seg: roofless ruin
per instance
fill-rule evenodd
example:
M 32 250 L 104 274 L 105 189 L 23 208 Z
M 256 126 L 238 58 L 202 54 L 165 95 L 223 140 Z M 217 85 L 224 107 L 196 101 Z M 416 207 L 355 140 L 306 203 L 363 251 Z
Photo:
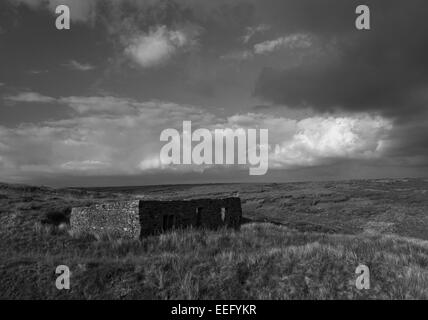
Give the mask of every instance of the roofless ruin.
M 72 208 L 70 222 L 72 232 L 76 234 L 87 233 L 100 238 L 104 233 L 114 237 L 138 239 L 150 235 L 158 234 L 174 228 L 185 228 L 189 227 L 215 229 L 222 227 L 239 228 L 242 215 L 241 202 L 239 198 L 227 198 L 223 199 L 204 199 L 186 200 L 152 201 L 138 200 L 115 202 L 108 202 L 87 207 Z

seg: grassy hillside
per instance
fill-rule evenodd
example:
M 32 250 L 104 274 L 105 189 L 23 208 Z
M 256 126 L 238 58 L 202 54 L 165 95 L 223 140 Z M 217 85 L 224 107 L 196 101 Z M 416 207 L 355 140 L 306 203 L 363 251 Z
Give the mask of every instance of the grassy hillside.
M 62 190 L 0 184 L 0 298 L 69 299 L 83 298 L 90 299 L 299 299 L 428 299 L 428 245 L 427 182 L 423 180 L 361 181 L 334 183 L 312 183 L 290 184 L 182 186 L 84 190 Z M 250 223 L 243 226 L 240 231 L 226 230 L 180 230 L 141 241 L 127 241 L 71 237 L 68 232 L 67 221 L 70 207 L 109 199 L 136 198 L 185 198 L 200 196 L 222 196 L 239 191 L 246 217 L 257 221 L 272 220 L 277 223 Z M 58 291 L 55 286 L 55 267 L 61 264 L 69 265 L 72 273 L 70 291 Z M 371 290 L 360 291 L 355 288 L 355 269 L 360 264 L 368 265 L 371 273 Z

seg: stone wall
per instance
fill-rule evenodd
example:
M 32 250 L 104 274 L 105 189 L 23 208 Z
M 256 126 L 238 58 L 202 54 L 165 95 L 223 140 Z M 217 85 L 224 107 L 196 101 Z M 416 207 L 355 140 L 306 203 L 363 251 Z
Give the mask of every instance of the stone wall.
M 90 233 L 98 238 L 106 234 L 113 237 L 139 239 L 141 229 L 139 219 L 139 200 L 135 201 L 108 202 L 87 207 L 73 208 L 71 213 L 70 222 L 71 229 L 73 233 Z
M 242 215 L 240 198 L 227 198 L 225 199 L 201 199 L 181 201 L 140 201 L 140 210 L 141 232 L 142 236 L 159 233 L 166 229 L 175 228 L 184 228 L 192 226 L 213 229 L 225 226 L 226 227 L 238 228 L 240 224 Z M 169 218 L 172 223 L 167 223 Z M 222 207 L 224 212 L 222 217 Z
M 89 207 L 73 208 L 71 213 L 70 224 L 73 233 L 88 233 L 100 237 L 105 234 L 115 237 L 136 239 L 145 236 L 160 233 L 175 228 L 197 227 L 212 229 L 223 227 L 239 228 L 242 216 L 241 203 L 239 198 L 227 198 L 225 199 L 204 199 L 160 201 L 128 201 L 99 204 Z

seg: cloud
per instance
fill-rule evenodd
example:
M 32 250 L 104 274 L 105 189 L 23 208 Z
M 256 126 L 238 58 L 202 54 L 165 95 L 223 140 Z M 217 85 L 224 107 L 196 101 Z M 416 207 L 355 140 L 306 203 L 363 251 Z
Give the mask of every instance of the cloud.
M 159 154 L 160 147 L 159 137 L 162 130 L 169 127 L 180 127 L 183 119 L 192 119 L 196 124 L 209 122 L 206 114 L 191 107 L 182 106 L 170 103 L 154 102 L 146 102 L 142 103 L 116 98 L 116 102 L 122 105 L 132 104 L 136 108 L 133 112 L 85 114 L 74 118 L 35 124 L 27 123 L 15 128 L 8 128 L 0 126 L 0 153 L 2 157 L 1 172 L 10 175 L 20 175 L 26 177 L 47 173 L 56 175 L 61 174 L 92 174 L 96 175 L 135 174 L 153 167 L 153 155 Z M 94 105 L 96 100 L 100 104 L 106 102 L 105 98 L 94 97 L 69 98 L 70 102 L 87 100 Z M 98 111 L 103 108 L 93 107 Z
M 129 39 L 128 44 L 125 49 L 125 54 L 141 67 L 148 68 L 158 66 L 165 63 L 180 50 L 183 50 L 193 46 L 196 44 L 196 32 L 184 29 L 180 30 L 170 30 L 165 26 L 159 26 L 152 29 L 147 33 L 140 34 Z
M 296 131 L 293 135 L 291 140 L 282 142 L 278 144 L 272 156 L 272 161 L 275 167 L 280 166 L 282 167 L 287 166 L 318 165 L 328 163 L 333 159 L 373 159 L 384 154 L 382 149 L 384 141 L 392 128 L 392 123 L 379 117 L 372 117 L 365 115 L 357 117 L 312 117 L 296 122 Z
M 31 70 L 27 72 L 34 75 L 35 75 L 47 73 L 50 71 L 46 70 Z
M 105 168 L 110 166 L 110 164 L 102 161 L 96 160 L 84 160 L 82 161 L 73 161 L 67 162 L 61 165 L 61 168 L 72 171 L 94 171 L 96 170 Z
M 254 57 L 254 55 L 252 51 L 247 50 L 244 50 L 240 51 L 234 51 L 221 56 L 220 59 L 228 60 L 232 60 L 241 61 L 248 60 Z
M 5 83 L 0 82 L 0 87 L 5 86 Z
M 70 97 L 65 97 L 58 99 L 58 102 L 62 103 L 68 106 L 78 113 L 81 114 L 92 114 L 96 113 L 113 114 L 128 114 L 135 110 L 135 103 L 129 99 L 117 98 L 109 96 L 99 97 L 101 96 L 91 97 L 80 97 L 72 96 Z
M 250 128 L 269 128 L 269 134 L 270 154 L 269 158 L 271 167 L 284 169 L 302 166 L 312 166 L 331 163 L 340 159 L 372 159 L 382 156 L 387 151 L 383 148 L 393 129 L 393 123 L 385 118 L 363 114 L 349 116 L 317 116 L 305 118 L 301 120 L 290 119 L 285 117 L 255 113 L 234 115 L 228 119 L 228 125 L 233 127 Z
M 425 12 L 427 7 L 427 1 L 417 0 L 405 3 L 397 0 L 389 1 L 387 6 L 379 0 L 369 4 L 373 22 L 372 29 L 368 32 L 357 31 L 354 25 L 357 1 L 330 0 L 328 5 L 322 2 L 311 0 L 304 0 L 292 5 L 292 10 L 287 10 L 290 6 L 291 1 L 278 1 L 268 0 L 266 5 L 270 5 L 269 15 L 272 19 L 271 23 L 277 27 L 297 34 L 306 33 L 314 37 L 319 45 L 317 52 L 301 59 L 298 65 L 264 68 L 260 73 L 255 86 L 255 95 L 265 101 L 293 108 L 302 108 L 309 107 L 316 111 L 321 112 L 340 110 L 350 112 L 377 112 L 392 118 L 426 117 L 428 81 L 428 43 L 420 40 L 428 38 L 428 25 Z M 262 47 L 266 49 L 275 47 L 274 43 Z
M 253 27 L 247 27 L 246 29 L 246 33 L 242 38 L 243 43 L 246 44 L 253 38 L 256 34 L 265 32 L 271 29 L 271 26 L 264 24 L 260 24 L 260 25 Z
M 71 60 L 65 64 L 63 65 L 73 70 L 82 71 L 89 71 L 95 69 L 95 66 L 92 65 L 87 63 L 81 63 L 75 60 Z
M 274 52 L 283 49 L 295 50 L 296 49 L 307 49 L 311 47 L 313 43 L 312 38 L 307 34 L 292 34 L 285 36 L 272 40 L 265 41 L 258 43 L 254 44 L 253 48 L 249 49 L 240 50 L 236 50 L 221 56 L 221 59 L 229 60 L 242 61 L 249 60 L 253 58 L 257 55 L 262 55 Z
M 133 175 L 154 172 L 201 172 L 204 168 L 195 165 L 172 167 L 162 165 L 159 159 L 159 153 L 163 144 L 159 141 L 161 131 L 168 128 L 174 128 L 181 131 L 183 120 L 192 120 L 192 129 L 205 128 L 211 130 L 228 128 L 237 129 L 263 128 L 269 130 L 269 147 L 270 169 L 287 169 L 295 167 L 333 163 L 339 159 L 376 159 L 382 156 L 387 150 L 385 142 L 390 138 L 392 124 L 386 119 L 365 114 L 357 116 L 340 116 L 311 117 L 299 121 L 279 116 L 258 113 L 238 114 L 225 119 L 195 107 L 156 101 L 139 102 L 134 100 L 115 97 L 68 97 L 58 99 L 63 103 L 78 111 L 78 116 L 74 118 L 38 123 L 27 123 L 14 128 L 0 127 L 0 170 L 4 176 L 29 178 L 47 174 L 55 176 L 67 174 L 77 176 L 84 175 Z
M 155 155 L 145 157 L 138 165 L 138 168 L 143 171 L 151 170 L 156 169 L 162 168 L 163 166 L 158 155 L 155 154 Z
M 111 78 L 103 83 L 121 93 L 140 96 L 139 88 L 148 87 L 144 96 L 153 96 L 205 104 L 244 105 L 256 76 L 254 95 L 262 101 L 249 101 L 248 105 L 255 104 L 274 106 L 268 112 L 277 113 L 283 107 L 285 116 L 263 118 L 260 114 L 226 119 L 219 119 L 206 111 L 221 127 L 245 118 L 251 123 L 267 126 L 276 133 L 272 135 L 272 155 L 280 168 L 307 160 L 309 164 L 322 163 L 336 157 L 364 158 L 364 154 L 375 157 L 385 151 L 395 161 L 399 156 L 405 164 L 423 163 L 428 153 L 427 137 L 428 70 L 426 57 L 428 53 L 427 39 L 426 1 L 416 0 L 408 3 L 392 0 L 386 5 L 379 1 L 370 4 L 373 25 L 371 32 L 359 32 L 354 27 L 356 1 L 331 0 L 321 1 L 314 0 L 218 1 L 189 0 L 177 1 L 128 1 L 104 2 L 74 19 L 87 22 L 93 21 L 93 12 L 97 9 L 97 30 L 107 27 L 109 40 L 117 52 L 105 51 L 121 60 L 115 66 L 121 63 L 124 55 L 137 66 L 148 68 L 166 65 L 196 45 L 202 45 L 194 64 L 179 63 L 180 68 L 164 69 L 154 77 L 148 72 L 121 78 L 122 74 L 111 73 Z M 149 104 L 157 104 L 160 109 L 165 108 L 164 103 L 144 102 L 118 97 L 84 97 L 78 96 L 55 98 L 24 93 L 11 98 L 10 102 L 56 102 L 67 106 L 75 112 L 75 127 L 80 129 L 82 121 L 93 121 L 95 129 L 103 122 L 116 120 L 151 127 L 138 119 L 143 109 L 147 119 L 157 119 L 152 115 L 158 111 Z M 73 173 L 73 167 L 80 164 L 90 173 L 99 163 L 99 170 L 108 170 L 100 164 L 109 164 L 114 172 L 118 161 L 112 161 L 107 151 L 99 150 L 99 154 L 107 154 L 104 160 L 93 157 L 75 159 L 70 155 L 63 162 L 51 164 L 44 160 L 21 167 L 36 170 L 66 170 Z M 326 140 L 317 140 L 316 130 L 310 129 L 313 123 L 326 136 L 326 125 L 336 128 L 341 141 L 364 139 L 372 142 L 359 149 L 338 143 L 346 153 L 339 153 L 328 141 L 335 141 L 331 137 Z M 133 167 L 152 168 L 157 166 L 155 147 L 133 162 Z M 367 138 L 349 128 L 383 121 L 385 130 L 367 128 L 371 135 Z M 249 61 L 244 68 L 233 68 L 212 58 L 226 52 L 221 59 Z M 40 5 L 41 1 L 21 0 L 37 10 L 52 10 L 52 1 L 45 1 L 46 5 Z M 308 35 L 311 44 L 308 50 L 291 50 L 299 47 L 298 35 Z M 186 27 L 188 23 L 201 25 L 204 29 L 203 39 Z M 310 107 L 311 121 L 303 122 L 287 118 L 292 114 L 307 115 Z M 193 95 L 196 86 L 212 93 L 209 100 Z M 0 154 L 3 162 L 14 163 L 14 157 Z M 354 120 L 366 113 L 371 120 Z M 43 125 L 63 127 L 63 123 L 56 122 Z M 118 131 L 128 136 L 128 130 L 118 126 Z M 179 105 L 168 110 L 181 114 Z M 210 124 L 199 115 L 201 123 L 206 126 Z M 262 23 L 269 23 L 270 29 L 265 31 Z M 318 145 L 328 146 L 319 151 L 314 147 Z M 335 122 L 338 118 L 346 124 L 340 125 Z M 76 2 L 85 7 L 89 2 Z M 380 132 L 389 132 L 385 139 Z M 160 125 L 174 125 L 166 122 Z M 389 129 L 393 119 L 393 129 Z
M 254 52 L 257 54 L 264 54 L 272 52 L 281 48 L 297 49 L 299 48 L 303 49 L 305 48 L 309 48 L 312 44 L 310 36 L 303 34 L 294 34 L 278 38 L 274 40 L 265 41 L 254 45 Z
M 55 101 L 55 98 L 54 98 L 47 96 L 34 92 L 22 92 L 12 96 L 7 96 L 4 98 L 6 101 L 13 102 L 36 103 L 50 103 Z

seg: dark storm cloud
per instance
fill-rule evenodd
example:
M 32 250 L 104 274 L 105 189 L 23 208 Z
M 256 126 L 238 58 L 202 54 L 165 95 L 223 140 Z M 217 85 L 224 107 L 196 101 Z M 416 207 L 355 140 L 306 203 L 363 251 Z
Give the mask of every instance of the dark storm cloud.
M 395 0 L 371 0 L 372 30 L 366 33 L 355 30 L 355 7 L 363 2 L 347 0 L 63 0 L 64 5 L 69 3 L 72 11 L 72 30 L 62 32 L 54 28 L 54 8 L 59 0 L 7 0 L 0 3 L 0 166 L 3 177 L 60 185 L 85 184 L 171 183 L 177 182 L 252 181 L 248 174 L 236 168 L 214 171 L 185 170 L 176 172 L 162 167 L 158 161 L 160 129 L 180 127 L 185 119 L 197 119 L 201 127 L 210 128 L 214 126 L 268 128 L 273 167 L 263 180 L 362 177 L 401 175 L 426 175 L 428 123 L 424 112 L 427 99 L 426 42 L 425 2 L 417 0 L 411 3 Z
M 355 9 L 361 1 L 349 1 L 337 0 L 325 1 L 304 1 L 270 1 L 278 14 L 274 22 L 288 32 L 306 32 L 321 40 L 319 54 L 306 57 L 301 64 L 286 69 L 266 68 L 262 71 L 255 85 L 255 95 L 274 103 L 296 108 L 307 106 L 322 112 L 339 109 L 352 112 L 371 111 L 396 118 L 425 115 L 428 101 L 428 22 L 427 18 L 428 2 L 422 0 L 406 1 L 399 0 L 387 1 L 370 1 L 366 4 L 371 8 L 371 31 L 357 31 L 354 25 L 356 16 Z M 278 18 L 282 13 L 282 21 Z
M 388 151 L 385 155 L 385 158 L 392 162 L 405 166 L 410 166 L 419 167 L 428 165 L 428 142 L 427 138 L 428 134 L 428 120 L 423 116 L 420 120 L 408 121 L 398 124 L 390 136 L 391 145 Z M 425 177 L 428 171 L 424 171 L 423 174 Z

